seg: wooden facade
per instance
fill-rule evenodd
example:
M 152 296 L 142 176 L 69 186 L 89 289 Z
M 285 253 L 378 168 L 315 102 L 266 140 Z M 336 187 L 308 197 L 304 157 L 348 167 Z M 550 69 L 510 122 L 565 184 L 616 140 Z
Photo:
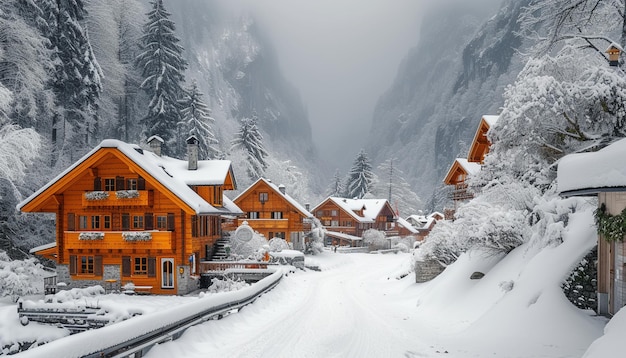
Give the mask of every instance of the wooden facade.
M 239 210 L 223 196 L 223 191 L 235 189 L 235 181 L 229 161 L 217 162 L 220 173 L 214 173 L 216 178 L 206 183 L 193 179 L 193 185 L 186 184 L 186 161 L 163 157 L 120 141 L 106 140 L 63 173 L 19 205 L 23 212 L 47 212 L 56 214 L 56 246 L 42 250 L 41 254 L 56 258 L 59 281 L 68 283 L 73 288 L 114 282 L 119 286 L 129 283 L 150 288 L 150 293 L 165 294 L 184 294 L 196 288 L 194 276 L 198 274 L 198 262 L 210 255 L 213 243 L 221 236 L 220 216 L 227 214 L 240 214 Z M 196 164 L 198 171 L 212 165 L 211 161 L 202 161 Z M 203 175 L 199 171 L 195 176 Z
M 322 224 L 327 230 L 347 234 L 360 238 L 367 229 L 375 229 L 384 232 L 388 235 L 398 235 L 398 229 L 396 225 L 396 215 L 390 203 L 385 199 L 350 199 L 335 197 L 329 197 L 315 207 L 312 211 L 313 215 L 319 219 Z
M 452 187 L 452 191 L 450 197 L 455 204 L 455 209 L 458 204 L 474 197 L 467 189 L 466 179 L 471 175 L 479 171 L 489 150 L 491 144 L 487 136 L 488 132 L 491 127 L 497 120 L 499 116 L 488 115 L 482 116 L 466 158 L 458 158 L 454 161 L 444 179 L 444 184 Z
M 296 250 L 303 250 L 305 236 L 311 229 L 312 214 L 304 207 L 287 194 L 285 186 L 276 185 L 264 178 L 260 178 L 232 201 L 244 212 L 245 218 L 238 218 L 237 227 L 245 220 L 251 228 L 268 238 L 280 237 L 291 243 Z

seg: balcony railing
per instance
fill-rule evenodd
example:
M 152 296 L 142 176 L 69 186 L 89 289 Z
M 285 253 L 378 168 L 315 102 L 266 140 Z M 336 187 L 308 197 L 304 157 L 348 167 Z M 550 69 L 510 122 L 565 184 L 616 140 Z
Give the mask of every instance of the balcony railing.
M 122 191 L 118 192 L 114 191 L 109 191 L 87 192 L 82 195 L 82 203 L 83 207 L 121 206 L 147 206 L 150 204 L 151 192 L 147 190 L 135 190 L 133 191 Z M 136 195 L 130 195 L 127 193 L 136 193 Z
M 84 233 L 73 231 L 65 231 L 66 248 L 71 249 L 126 249 L 130 248 L 135 249 L 153 249 L 172 250 L 173 233 L 168 231 L 110 231 L 90 232 Z M 145 239 L 148 233 L 149 239 Z

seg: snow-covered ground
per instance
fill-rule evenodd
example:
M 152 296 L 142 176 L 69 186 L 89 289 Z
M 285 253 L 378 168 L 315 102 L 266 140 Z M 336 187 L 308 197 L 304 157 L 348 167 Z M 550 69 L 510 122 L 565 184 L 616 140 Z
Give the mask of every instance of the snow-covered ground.
M 596 240 L 592 218 L 587 215 L 576 219 L 561 245 L 542 249 L 523 245 L 507 255 L 488 255 L 478 252 L 463 255 L 436 279 L 422 284 L 415 284 L 413 274 L 406 275 L 412 262 L 410 254 L 346 254 L 327 251 L 319 255 L 306 257 L 307 265 L 318 265 L 322 271 L 299 270 L 286 276 L 276 287 L 239 312 L 218 320 L 212 320 L 190 328 L 177 340 L 158 345 L 148 352 L 148 357 L 371 357 L 452 357 L 456 358 L 519 357 L 578 357 L 593 358 L 624 357 L 620 351 L 621 337 L 626 329 L 626 314 L 620 311 L 607 326 L 607 335 L 602 334 L 608 319 L 596 316 L 593 312 L 580 310 L 567 301 L 560 289 L 560 282 Z M 144 315 L 198 298 L 187 297 L 102 295 L 98 300 L 122 311 L 132 311 L 141 306 Z M 31 323 L 26 327 L 20 327 L 14 305 L 5 304 L 0 309 L 0 335 L 14 334 L 18 331 L 31 330 L 35 336 L 61 330 Z M 475 271 L 485 272 L 481 280 L 471 280 L 470 275 Z

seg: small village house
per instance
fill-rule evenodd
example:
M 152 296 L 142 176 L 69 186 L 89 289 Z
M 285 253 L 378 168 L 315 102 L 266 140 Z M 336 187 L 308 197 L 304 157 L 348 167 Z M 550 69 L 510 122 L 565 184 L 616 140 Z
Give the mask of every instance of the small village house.
M 387 199 L 351 199 L 336 197 L 329 197 L 312 209 L 313 215 L 320 220 L 321 224 L 326 228 L 328 236 L 332 238 L 332 242 L 340 245 L 361 246 L 363 232 L 369 229 L 375 229 L 381 231 L 390 236 L 398 235 L 396 224 L 396 216 L 394 211 Z
M 412 225 L 416 232 L 415 236 L 417 241 L 423 241 L 430 232 L 434 227 L 437 221 L 444 220 L 444 215 L 438 212 L 434 212 L 426 216 L 422 215 L 411 215 L 404 220 L 409 224 Z M 398 223 L 400 223 L 400 219 L 398 219 Z
M 130 282 L 153 293 L 166 294 L 185 294 L 197 288 L 198 261 L 210 258 L 214 242 L 221 237 L 221 217 L 225 215 L 240 215 L 242 211 L 224 195 L 224 191 L 237 188 L 230 160 L 198 160 L 196 138 L 192 136 L 187 140 L 189 160 L 180 160 L 161 155 L 162 138 L 154 136 L 149 141 L 152 152 L 118 140 L 107 139 L 18 205 L 18 209 L 24 212 L 56 213 L 56 238 L 54 243 L 32 250 L 36 254 L 53 259 L 57 264 L 58 281 L 74 287 L 123 285 Z
M 308 210 L 289 195 L 284 185 L 277 185 L 264 178 L 260 178 L 235 198 L 234 203 L 243 211 L 245 218 L 238 219 L 238 225 L 245 220 L 251 228 L 263 235 L 269 240 L 275 237 L 281 238 L 292 244 L 295 250 L 305 250 L 305 236 L 311 229 L 311 220 L 313 216 Z
M 622 139 L 596 152 L 572 154 L 565 156 L 559 161 L 557 175 L 558 190 L 561 196 L 598 196 L 598 207 L 609 221 L 613 217 L 619 217 L 626 224 L 626 165 L 624 159 L 626 155 L 626 139 Z M 613 238 L 600 231 L 598 236 L 597 293 L 598 314 L 613 315 L 626 304 L 626 246 L 624 242 L 624 236 Z
M 446 219 L 452 219 L 454 213 L 459 203 L 467 200 L 473 198 L 473 194 L 467 190 L 467 185 L 466 181 L 468 177 L 480 171 L 482 165 L 485 157 L 488 153 L 491 144 L 487 136 L 489 130 L 496 122 L 499 116 L 495 115 L 485 115 L 482 116 L 466 158 L 456 158 L 447 173 L 443 181 L 445 185 L 452 187 L 451 198 L 455 205 L 454 210 L 449 210 L 446 214 Z

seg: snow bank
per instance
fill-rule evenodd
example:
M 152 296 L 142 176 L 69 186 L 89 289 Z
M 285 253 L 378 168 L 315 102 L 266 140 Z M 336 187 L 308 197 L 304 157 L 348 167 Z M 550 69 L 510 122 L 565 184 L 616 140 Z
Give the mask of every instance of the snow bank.
M 623 342 L 624 340 L 624 332 L 626 332 L 626 310 L 621 309 L 611 320 L 606 326 L 604 331 L 605 335 L 594 341 L 583 356 L 583 358 L 604 358 L 619 357 L 623 356 L 624 346 Z

